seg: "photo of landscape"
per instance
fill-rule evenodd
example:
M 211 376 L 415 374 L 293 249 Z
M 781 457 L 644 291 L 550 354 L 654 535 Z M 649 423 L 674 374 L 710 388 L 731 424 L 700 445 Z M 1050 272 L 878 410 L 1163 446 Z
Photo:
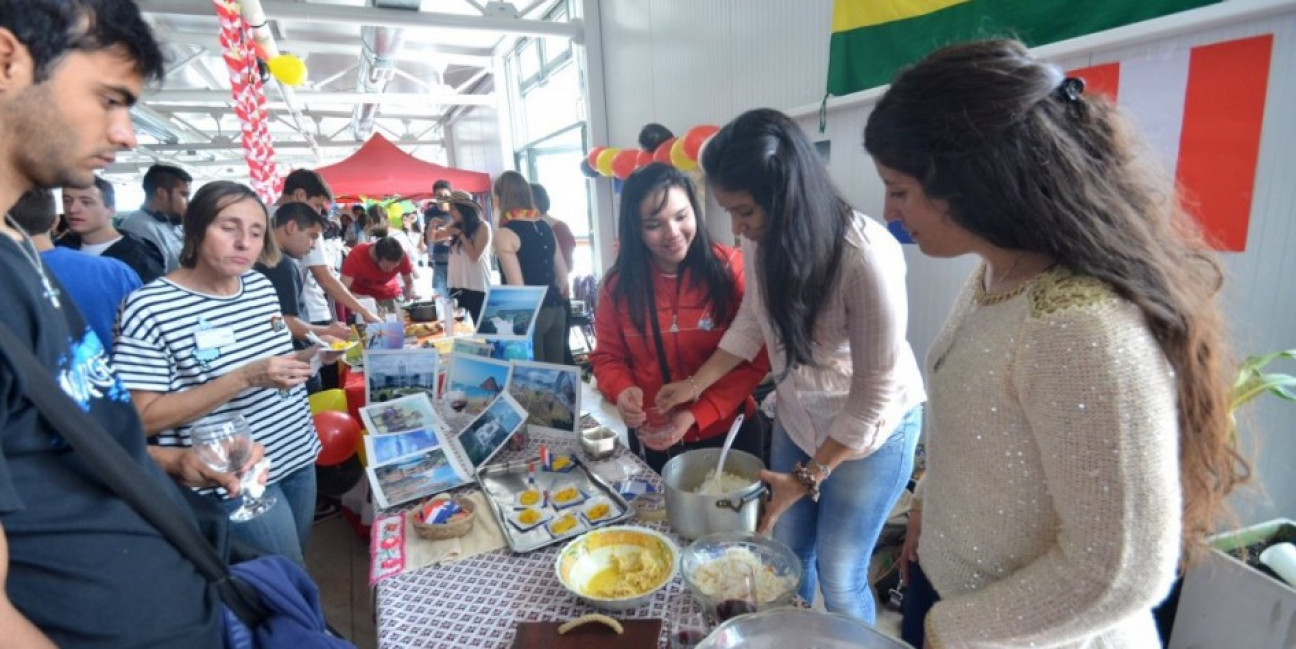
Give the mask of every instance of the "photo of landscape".
M 579 367 L 523 361 L 513 361 L 513 368 L 509 378 L 508 391 L 528 413 L 528 425 L 541 428 L 571 433 L 576 433 L 580 410 Z

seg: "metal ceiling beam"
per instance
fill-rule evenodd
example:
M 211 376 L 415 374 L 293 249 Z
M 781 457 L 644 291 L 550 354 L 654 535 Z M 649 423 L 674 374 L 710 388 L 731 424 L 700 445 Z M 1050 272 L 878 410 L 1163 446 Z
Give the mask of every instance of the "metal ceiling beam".
M 351 104 L 366 102 L 387 105 L 461 105 L 494 107 L 497 103 L 494 93 L 485 95 L 462 95 L 450 93 L 372 93 L 350 91 L 336 92 L 302 92 L 295 93 L 300 102 Z M 233 101 L 229 90 L 163 90 L 145 94 L 144 100 L 148 102 L 174 103 L 179 102 L 214 102 L 227 103 Z M 284 103 L 273 98 L 268 98 L 270 106 Z
M 490 66 L 491 55 L 488 49 L 445 45 L 428 45 L 413 43 L 409 48 L 396 54 L 395 59 L 401 61 L 425 63 L 431 59 L 451 64 L 477 67 Z M 300 55 L 323 54 L 353 57 L 358 55 L 361 49 L 359 42 L 322 41 L 299 38 L 291 38 L 279 42 L 280 50 Z M 220 46 L 217 38 L 211 35 L 172 31 L 158 33 L 161 39 L 169 44 L 197 46 L 219 54 Z
M 170 103 L 161 101 L 149 101 L 148 105 L 156 110 L 170 114 L 200 114 L 209 116 L 226 115 L 234 115 L 233 106 L 225 105 Z M 441 115 L 433 112 L 421 113 L 391 113 L 385 112 L 378 115 L 378 119 L 414 120 L 423 121 L 440 121 Z M 306 117 L 350 119 L 351 111 L 337 110 L 303 109 L 302 114 Z
M 491 59 L 490 51 L 483 48 L 476 48 L 442 45 L 421 45 L 415 44 L 409 49 L 398 52 L 395 58 L 399 61 L 426 63 L 430 58 L 450 64 L 478 67 L 489 66 Z M 353 57 L 358 55 L 361 49 L 359 42 L 320 41 L 304 39 L 286 39 L 280 43 L 281 50 L 300 55 L 323 54 Z M 171 32 L 160 35 L 165 42 L 177 45 L 190 45 L 202 47 L 209 51 L 219 53 L 220 47 L 217 38 L 204 34 L 197 34 L 185 32 Z
M 547 37 L 567 37 L 578 43 L 583 41 L 584 28 L 580 21 L 560 22 L 423 12 L 410 12 L 401 10 L 274 1 L 262 1 L 262 7 L 270 18 L 278 20 L 339 24 L 399 27 L 409 29 L 447 29 Z M 139 0 L 138 5 L 142 11 L 152 13 L 197 16 L 211 16 L 211 8 L 207 4 L 190 0 Z
M 168 144 L 153 144 L 147 145 L 147 152 L 160 154 L 171 153 L 213 151 L 225 151 L 241 153 L 238 141 L 221 143 L 203 142 Z M 441 138 L 425 139 L 390 138 L 393 144 L 404 146 L 441 145 L 445 142 Z M 320 141 L 316 144 L 321 148 L 358 148 L 361 143 L 353 140 L 342 140 L 340 141 Z M 274 144 L 275 150 L 309 148 L 309 144 L 305 142 L 276 140 Z

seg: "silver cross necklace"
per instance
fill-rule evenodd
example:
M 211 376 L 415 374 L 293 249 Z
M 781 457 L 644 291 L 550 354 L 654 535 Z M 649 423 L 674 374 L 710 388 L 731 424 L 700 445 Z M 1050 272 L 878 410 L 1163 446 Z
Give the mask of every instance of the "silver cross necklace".
M 55 309 L 61 309 L 60 293 L 50 281 L 44 269 L 34 243 L 25 229 L 16 222 L 11 215 L 6 214 L 5 219 L 7 224 L 21 234 L 23 241 L 20 248 L 29 262 L 38 273 L 44 290 L 43 296 L 50 302 Z

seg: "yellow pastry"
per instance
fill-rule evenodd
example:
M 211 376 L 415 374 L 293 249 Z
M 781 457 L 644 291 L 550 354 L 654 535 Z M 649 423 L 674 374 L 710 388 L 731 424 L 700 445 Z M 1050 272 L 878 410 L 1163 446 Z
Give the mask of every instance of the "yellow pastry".
M 570 515 L 565 515 L 550 524 L 550 531 L 555 535 L 560 535 L 566 533 L 576 526 L 577 522 L 576 518 Z
M 541 513 L 534 509 L 527 509 L 518 514 L 517 521 L 523 525 L 533 525 L 541 520 Z
M 586 513 L 586 517 L 591 520 L 598 520 L 607 517 L 609 514 L 610 509 L 607 503 L 601 503 L 590 508 Z
M 560 503 L 570 502 L 579 498 L 580 496 L 580 491 L 575 487 L 567 487 L 555 493 L 554 498 L 555 502 Z

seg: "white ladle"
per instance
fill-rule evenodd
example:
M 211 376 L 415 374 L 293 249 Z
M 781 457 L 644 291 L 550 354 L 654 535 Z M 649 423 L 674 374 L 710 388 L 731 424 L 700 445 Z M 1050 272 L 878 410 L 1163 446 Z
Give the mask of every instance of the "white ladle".
M 728 453 L 744 420 L 744 415 L 739 413 L 732 424 L 728 432 L 720 454 L 715 472 L 710 482 L 706 483 L 705 488 L 701 490 L 704 493 L 710 492 L 712 485 L 718 484 L 723 472 Z

